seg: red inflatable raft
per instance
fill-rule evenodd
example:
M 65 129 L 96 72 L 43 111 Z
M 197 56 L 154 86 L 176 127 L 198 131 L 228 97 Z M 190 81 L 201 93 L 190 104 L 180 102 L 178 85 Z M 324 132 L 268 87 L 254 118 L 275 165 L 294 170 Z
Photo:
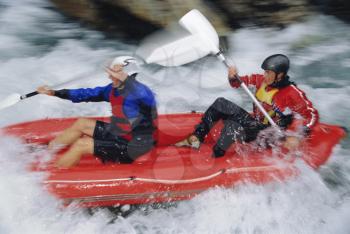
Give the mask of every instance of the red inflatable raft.
M 231 187 L 240 182 L 264 183 L 275 180 L 281 180 L 298 174 L 298 170 L 294 163 L 297 157 L 276 152 L 271 150 L 258 151 L 251 145 L 234 144 L 229 150 L 224 157 L 215 159 L 210 156 L 215 137 L 221 128 L 221 122 L 212 129 L 211 133 L 199 150 L 195 150 L 188 148 L 177 148 L 171 145 L 183 138 L 193 131 L 193 127 L 199 122 L 202 114 L 192 113 L 190 114 L 178 114 L 160 115 L 159 120 L 159 142 L 156 148 L 149 153 L 140 157 L 133 164 L 103 164 L 93 156 L 85 156 L 78 165 L 70 169 L 54 169 L 51 162 L 43 169 L 35 165 L 31 170 L 49 170 L 49 176 L 44 183 L 51 193 L 64 200 L 65 205 L 74 202 L 79 205 L 87 207 L 174 201 L 188 199 L 205 190 L 214 186 Z M 345 136 L 345 131 L 340 127 L 320 123 L 314 129 L 309 140 L 304 142 L 299 157 L 312 167 L 317 168 L 326 162 L 330 155 L 334 146 Z M 77 119 L 73 118 L 65 119 L 48 119 L 12 125 L 4 129 L 6 133 L 20 137 L 27 142 L 41 144 L 46 143 L 63 130 L 71 125 Z M 96 118 L 106 121 L 108 118 Z

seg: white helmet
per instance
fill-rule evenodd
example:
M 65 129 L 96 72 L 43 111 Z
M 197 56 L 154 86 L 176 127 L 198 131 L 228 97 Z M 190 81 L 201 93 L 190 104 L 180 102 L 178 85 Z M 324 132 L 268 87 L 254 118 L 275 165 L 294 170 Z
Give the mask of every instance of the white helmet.
M 135 58 L 131 56 L 119 56 L 115 58 L 114 59 L 110 65 L 110 69 L 111 68 L 115 65 L 119 64 L 123 66 L 123 71 L 129 75 L 131 75 L 137 73 L 140 71 L 136 58 Z

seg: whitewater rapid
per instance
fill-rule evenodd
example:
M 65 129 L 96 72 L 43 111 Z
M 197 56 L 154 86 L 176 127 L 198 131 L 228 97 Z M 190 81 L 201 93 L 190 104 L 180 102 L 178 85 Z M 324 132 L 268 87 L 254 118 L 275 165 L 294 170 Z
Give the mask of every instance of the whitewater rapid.
M 336 147 L 329 162 L 316 173 L 300 161 L 301 176 L 285 183 L 273 183 L 262 186 L 243 184 L 231 189 L 216 188 L 202 194 L 190 201 L 185 201 L 167 209 L 157 209 L 146 212 L 140 210 L 125 218 L 120 218 L 111 223 L 111 215 L 105 210 L 98 211 L 92 216 L 82 209 L 73 207 L 62 209 L 60 202 L 43 189 L 41 182 L 46 176 L 42 173 L 30 173 L 26 168 L 27 164 L 45 152 L 40 150 L 34 151 L 16 138 L 0 135 L 0 233 L 169 233 L 345 233 L 350 233 L 348 222 L 350 215 L 350 157 L 349 137 Z M 0 99 L 14 93 L 24 94 L 35 90 L 40 84 L 53 86 L 70 81 L 61 88 L 93 87 L 109 83 L 103 66 L 115 56 L 134 53 L 136 46 L 107 38 L 101 33 L 83 28 L 59 15 L 46 0 L 24 0 L 20 1 L 0 0 Z M 285 29 L 242 29 L 230 35 L 228 39 L 230 50 L 226 54 L 238 66 L 240 74 L 259 73 L 261 61 L 271 53 L 284 53 L 290 55 L 292 66 L 290 75 L 308 95 L 320 113 L 321 121 L 350 127 L 350 106 L 348 101 L 350 97 L 350 26 L 331 17 L 320 15 L 310 17 L 306 22 L 293 25 Z M 225 67 L 213 58 L 207 58 L 186 66 L 166 69 L 155 65 L 143 66 L 144 74 L 138 78 L 150 86 L 156 94 L 160 113 L 187 112 L 193 110 L 202 111 L 220 95 L 225 97 L 249 109 L 252 103 L 242 90 L 233 90 L 227 84 Z M 74 104 L 54 97 L 36 96 L 0 112 L 0 127 L 20 122 L 55 117 L 110 115 L 108 103 L 90 103 Z

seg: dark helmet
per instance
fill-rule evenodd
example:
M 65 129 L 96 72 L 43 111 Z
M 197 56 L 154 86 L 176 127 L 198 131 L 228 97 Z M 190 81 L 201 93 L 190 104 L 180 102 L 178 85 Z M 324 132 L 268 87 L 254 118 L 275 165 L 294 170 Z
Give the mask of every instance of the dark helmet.
M 263 62 L 261 66 L 261 68 L 265 70 L 269 70 L 273 71 L 278 74 L 279 73 L 287 73 L 289 69 L 289 61 L 288 57 L 282 54 L 275 54 L 266 58 Z

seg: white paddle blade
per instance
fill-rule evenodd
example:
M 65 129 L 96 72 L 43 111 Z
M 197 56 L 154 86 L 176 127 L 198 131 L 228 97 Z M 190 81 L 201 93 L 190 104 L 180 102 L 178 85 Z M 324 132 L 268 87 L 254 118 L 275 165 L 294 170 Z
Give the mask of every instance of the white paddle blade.
M 168 44 L 163 46 L 159 47 L 152 52 L 145 60 L 148 63 L 155 63 L 164 66 L 178 66 L 192 62 L 201 58 L 209 54 L 211 51 L 207 49 L 206 44 L 204 44 L 202 40 L 197 36 L 193 36 L 191 35 Z
M 183 28 L 176 24 L 165 30 L 158 32 L 147 37 L 141 44 L 136 53 L 140 57 L 144 59 L 146 63 L 155 63 L 164 66 L 179 66 L 199 59 L 209 54 L 210 52 L 207 47 L 197 35 L 193 35 Z
M 179 21 L 179 24 L 183 27 L 189 32 L 193 35 L 197 35 L 202 41 L 202 44 L 206 44 L 208 50 L 209 49 L 210 50 L 212 54 L 217 54 L 219 51 L 219 39 L 218 35 L 216 31 L 209 21 L 207 19 L 201 12 L 196 9 L 193 9 L 182 17 Z
M 21 95 L 16 93 L 10 95 L 0 102 L 0 110 L 3 109 L 4 109 L 13 105 L 20 101 L 21 99 L 20 100 Z

